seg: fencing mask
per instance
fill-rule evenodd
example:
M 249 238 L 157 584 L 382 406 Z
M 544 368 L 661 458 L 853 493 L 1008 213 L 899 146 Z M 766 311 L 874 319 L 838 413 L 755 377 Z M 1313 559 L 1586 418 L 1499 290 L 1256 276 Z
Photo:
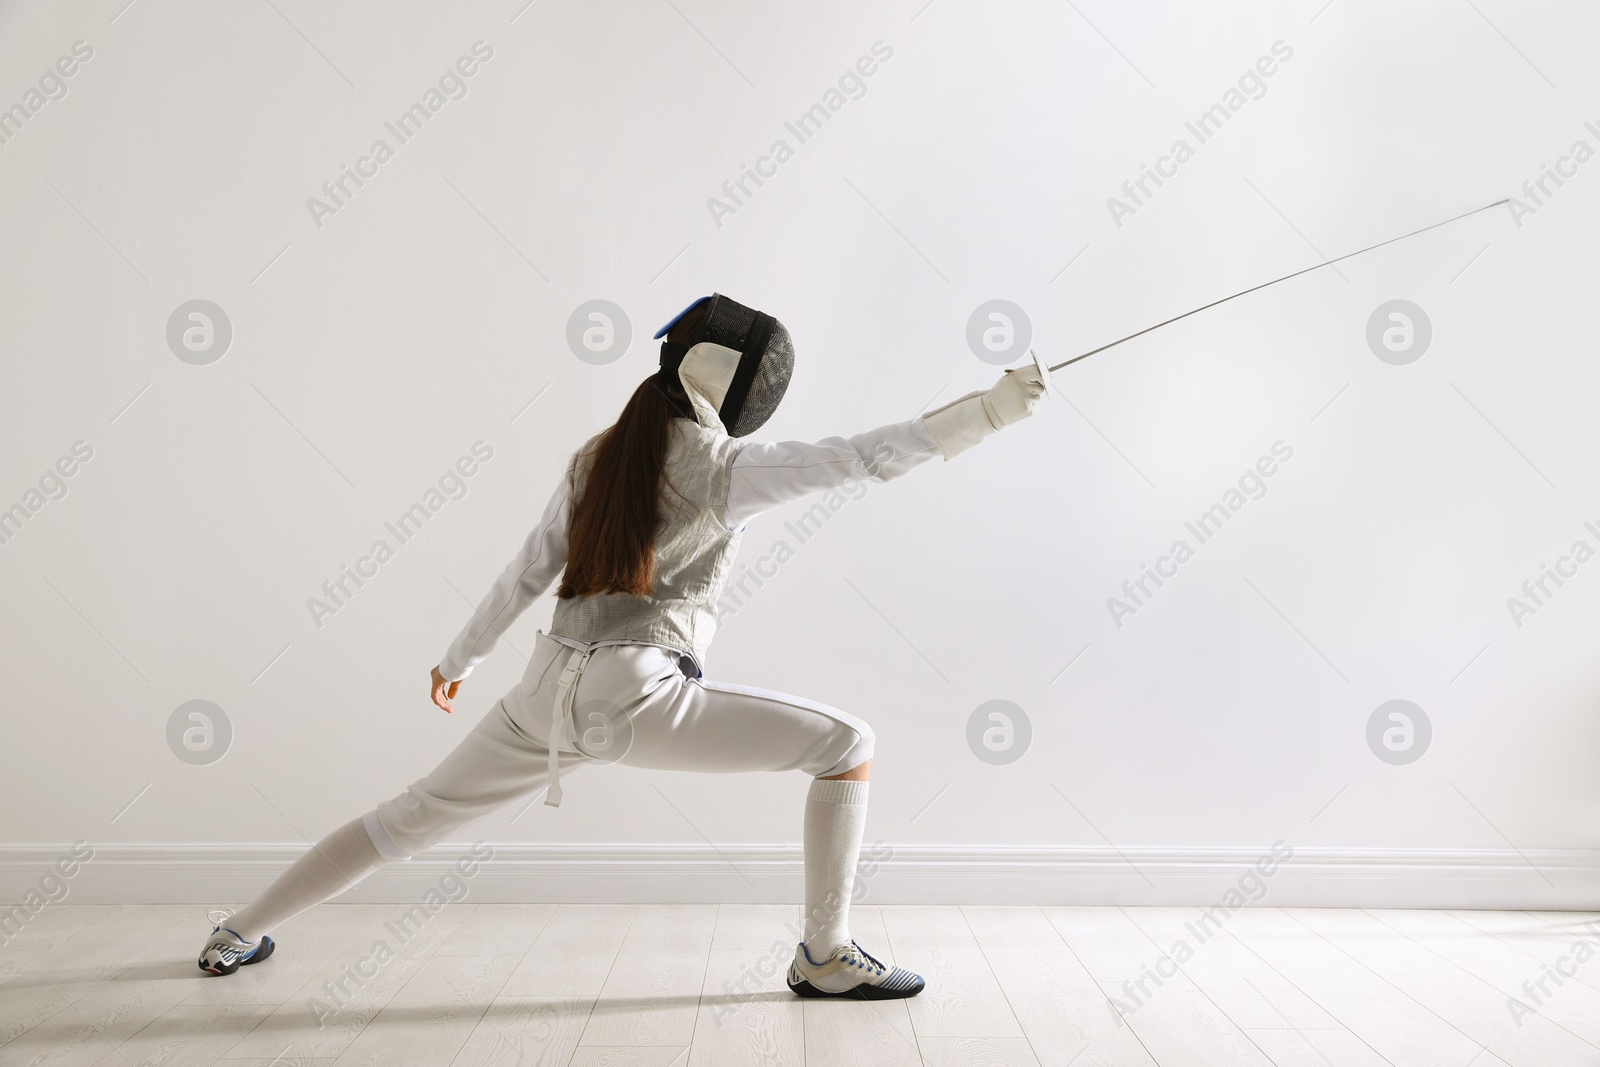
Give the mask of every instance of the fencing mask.
M 654 335 L 662 339 L 687 317 L 698 312 L 699 319 L 683 342 L 662 341 L 660 361 L 662 373 L 677 376 L 682 384 L 693 387 L 712 404 L 730 436 L 742 438 L 766 423 L 785 394 L 792 374 L 794 355 L 789 332 L 773 317 L 744 306 L 718 293 L 694 302 Z

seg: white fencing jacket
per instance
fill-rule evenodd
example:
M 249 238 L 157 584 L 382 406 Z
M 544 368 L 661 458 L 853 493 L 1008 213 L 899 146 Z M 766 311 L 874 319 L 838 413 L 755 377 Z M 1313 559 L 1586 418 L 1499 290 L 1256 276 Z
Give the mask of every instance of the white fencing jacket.
M 817 442 L 751 442 L 740 446 L 733 459 L 724 520 L 730 530 L 738 530 L 761 513 L 779 505 L 862 480 L 884 482 L 896 478 L 936 456 L 951 454 L 955 449 L 936 440 L 924 416 L 884 426 L 848 438 L 830 437 Z M 561 573 L 567 561 L 567 539 L 571 502 L 563 476 L 538 522 L 438 665 L 442 676 L 452 681 L 464 678 L 493 650 L 500 636 Z M 719 424 L 713 407 L 691 392 L 702 425 Z M 956 403 L 973 402 L 974 394 Z

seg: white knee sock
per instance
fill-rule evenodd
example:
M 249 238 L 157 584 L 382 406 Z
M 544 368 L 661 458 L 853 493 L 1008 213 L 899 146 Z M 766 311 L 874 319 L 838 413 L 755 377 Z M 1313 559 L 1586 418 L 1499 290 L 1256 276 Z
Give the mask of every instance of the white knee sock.
M 807 799 L 804 823 L 805 899 L 804 940 L 811 959 L 819 962 L 829 957 L 848 940 L 848 913 L 867 810 L 868 781 L 813 780 Z
M 373 845 L 361 819 L 357 818 L 336 830 L 312 847 L 271 884 L 257 899 L 222 924 L 245 940 L 253 942 L 294 916 L 347 890 L 386 862 Z

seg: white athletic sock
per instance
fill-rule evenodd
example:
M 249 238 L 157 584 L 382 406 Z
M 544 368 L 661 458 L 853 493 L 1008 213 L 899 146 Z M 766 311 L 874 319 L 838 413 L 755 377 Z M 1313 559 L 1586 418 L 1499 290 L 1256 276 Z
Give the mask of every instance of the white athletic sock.
M 387 862 L 376 850 L 360 817 L 336 830 L 312 847 L 271 884 L 257 899 L 222 924 L 248 942 L 253 942 L 294 916 L 349 889 L 367 875 Z
M 810 958 L 821 963 L 848 940 L 848 913 L 867 810 L 868 782 L 815 779 L 809 790 L 804 818 L 805 912 L 803 936 Z

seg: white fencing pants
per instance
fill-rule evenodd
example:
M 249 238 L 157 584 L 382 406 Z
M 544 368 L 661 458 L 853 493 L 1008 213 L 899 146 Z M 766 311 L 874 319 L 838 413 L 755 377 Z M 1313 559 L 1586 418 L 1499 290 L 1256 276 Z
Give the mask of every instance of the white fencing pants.
M 685 677 L 675 653 L 650 645 L 604 645 L 587 649 L 589 659 L 574 682 L 563 736 L 556 739 L 555 754 L 561 777 L 587 764 L 614 763 L 649 768 L 720 773 L 798 770 L 817 778 L 842 774 L 872 757 L 874 734 L 864 721 L 825 705 L 776 692 Z M 362 818 L 374 845 L 386 860 L 406 860 L 495 810 L 537 793 L 551 784 L 550 736 L 559 680 L 568 663 L 586 653 L 541 633 L 524 677 L 433 771 Z

